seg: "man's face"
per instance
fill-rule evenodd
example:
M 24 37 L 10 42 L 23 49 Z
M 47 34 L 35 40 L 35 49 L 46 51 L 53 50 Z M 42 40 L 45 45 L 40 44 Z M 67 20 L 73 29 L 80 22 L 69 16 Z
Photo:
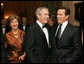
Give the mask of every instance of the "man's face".
M 48 23 L 49 17 L 49 11 L 46 9 L 42 9 L 41 13 L 38 18 L 39 18 L 39 21 L 43 24 L 44 24 Z
M 22 19 L 22 23 L 25 24 L 26 24 L 26 17 L 23 17 Z
M 53 21 L 50 19 L 49 18 L 48 25 L 53 26 L 54 25 L 54 21 Z
M 68 15 L 65 15 L 65 11 L 66 13 L 65 9 L 59 9 L 57 12 L 57 17 L 58 23 L 62 23 L 66 21 L 68 17 Z
M 1 25 L 6 25 L 6 20 L 4 18 L 1 23 L 3 24 Z

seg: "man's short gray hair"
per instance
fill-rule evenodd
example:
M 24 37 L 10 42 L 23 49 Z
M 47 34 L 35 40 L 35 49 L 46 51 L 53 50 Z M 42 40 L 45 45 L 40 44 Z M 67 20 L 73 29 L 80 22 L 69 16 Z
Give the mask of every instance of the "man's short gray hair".
M 37 16 L 39 14 L 40 16 L 42 9 L 47 9 L 48 11 L 48 8 L 44 7 L 40 7 L 36 9 L 36 14 Z

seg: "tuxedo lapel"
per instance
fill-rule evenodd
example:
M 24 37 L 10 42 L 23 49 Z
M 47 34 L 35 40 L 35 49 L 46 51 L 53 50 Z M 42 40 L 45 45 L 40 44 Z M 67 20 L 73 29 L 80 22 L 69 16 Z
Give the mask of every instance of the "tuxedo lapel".
M 65 29 L 62 34 L 60 39 L 64 38 L 65 34 L 66 36 L 70 28 L 70 24 L 68 23 Z
M 41 35 L 44 40 L 46 40 L 47 43 L 46 37 L 44 33 L 40 27 L 36 22 L 35 24 L 38 31 Z

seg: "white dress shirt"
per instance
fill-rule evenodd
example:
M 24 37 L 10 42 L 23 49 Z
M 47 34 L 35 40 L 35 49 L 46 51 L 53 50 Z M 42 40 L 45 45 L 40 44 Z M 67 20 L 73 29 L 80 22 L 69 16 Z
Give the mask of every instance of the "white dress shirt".
M 3 36 L 5 34 L 5 30 L 7 29 L 3 28 L 2 27 Z
M 37 22 L 43 31 L 46 37 L 47 43 L 50 48 L 49 43 L 49 36 L 47 28 L 43 27 L 45 28 L 42 28 L 43 26 L 44 25 L 37 20 L 36 22 Z
M 24 32 L 26 27 L 24 24 L 23 27 Z
M 68 21 L 64 21 L 66 22 L 62 23 L 61 29 L 61 33 L 60 36 L 61 36 L 68 23 Z M 58 29 L 60 25 L 58 25 L 55 35 L 56 37 Z
M 26 25 L 22 24 L 23 25 L 23 29 L 25 32 Z

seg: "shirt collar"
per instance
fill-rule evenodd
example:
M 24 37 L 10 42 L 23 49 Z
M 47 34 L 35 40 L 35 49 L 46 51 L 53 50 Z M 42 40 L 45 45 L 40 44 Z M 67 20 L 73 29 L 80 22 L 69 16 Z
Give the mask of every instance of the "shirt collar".
M 27 24 L 22 24 L 24 26 Z
M 43 24 L 39 21 L 37 19 L 36 23 L 37 21 L 37 25 L 38 23 L 41 28 L 43 27 Z
M 63 25 L 65 28 L 68 23 L 68 21 L 64 21 L 66 22 L 62 23 L 62 27 Z

